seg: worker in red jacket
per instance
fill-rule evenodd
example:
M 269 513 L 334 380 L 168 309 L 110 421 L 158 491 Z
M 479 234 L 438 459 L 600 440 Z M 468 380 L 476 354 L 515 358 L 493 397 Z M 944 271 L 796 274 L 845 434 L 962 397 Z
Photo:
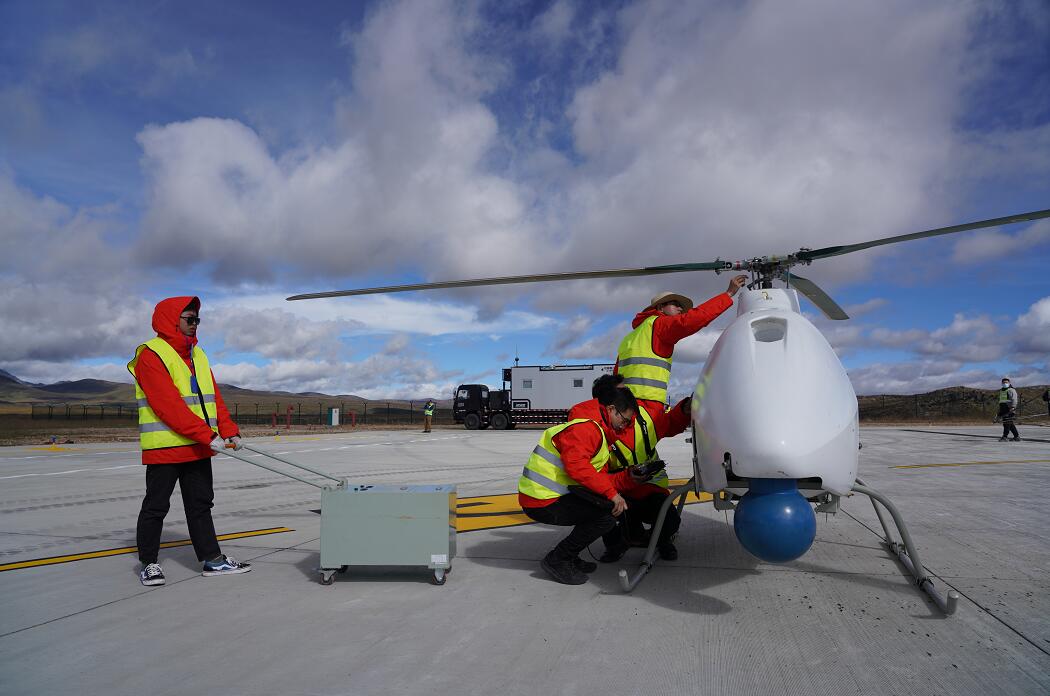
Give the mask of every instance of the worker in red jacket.
M 632 330 L 619 344 L 615 372 L 624 376 L 624 384 L 638 399 L 666 404 L 674 346 L 677 342 L 701 330 L 732 305 L 732 298 L 747 281 L 747 275 L 738 275 L 730 281 L 727 291 L 696 307 L 688 297 L 666 291 L 653 297 L 649 305 L 636 315 L 632 323 Z
M 573 530 L 541 559 L 541 567 L 556 581 L 565 584 L 584 584 L 588 574 L 598 566 L 579 557 L 580 552 L 600 537 L 616 528 L 616 518 L 625 511 L 628 505 L 622 493 L 640 485 L 626 469 L 610 475 L 607 467 L 610 455 L 603 428 L 592 420 L 578 419 L 546 429 L 526 463 L 518 483 L 519 503 L 526 515 L 537 522 L 559 526 L 572 526 Z M 634 415 L 630 410 L 635 399 L 623 388 L 617 399 L 606 406 L 609 417 L 615 426 L 629 422 Z
M 668 411 L 657 401 L 637 400 L 633 418 L 626 422 L 612 419 L 609 408 L 601 404 L 611 402 L 610 390 L 627 390 L 620 385 L 624 379 L 619 375 L 607 375 L 596 379 L 591 393 L 596 397 L 573 406 L 567 415 L 571 419 L 587 418 L 594 421 L 602 427 L 611 455 L 609 470 L 613 473 L 657 459 L 656 445 L 659 440 L 677 435 L 684 431 L 690 423 L 690 399 L 684 399 Z M 614 562 L 622 557 L 633 541 L 640 542 L 643 534 L 642 523 L 654 524 L 665 499 L 669 495 L 667 470 L 661 469 L 644 482 L 623 493 L 628 505 L 628 511 L 620 517 L 618 526 L 602 536 L 606 549 L 600 558 L 600 562 Z M 659 556 L 665 560 L 676 560 L 678 555 L 674 540 L 680 525 L 680 517 L 676 508 L 672 506 L 667 512 L 657 545 Z
M 135 380 L 142 460 L 146 468 L 146 491 L 137 522 L 137 546 L 142 568 L 138 576 L 144 586 L 164 585 L 165 577 L 157 561 L 163 522 L 175 484 L 179 483 L 189 532 L 195 553 L 203 564 L 202 575 L 209 576 L 246 573 L 251 567 L 221 553 L 210 511 L 214 498 L 211 457 L 225 448 L 227 441 L 235 449 L 241 449 L 238 427 L 230 418 L 204 352 L 197 346 L 200 300 L 196 297 L 173 297 L 161 301 L 155 308 L 152 325 L 158 336 L 138 346 L 128 368 Z

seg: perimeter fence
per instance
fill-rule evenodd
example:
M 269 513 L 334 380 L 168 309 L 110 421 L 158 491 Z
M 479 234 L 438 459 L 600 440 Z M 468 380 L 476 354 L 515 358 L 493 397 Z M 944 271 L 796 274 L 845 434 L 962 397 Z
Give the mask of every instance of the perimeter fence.
M 339 409 L 339 425 L 410 425 L 423 423 L 423 400 L 403 402 L 345 402 L 307 401 L 287 403 L 233 402 L 226 403 L 232 419 L 240 425 L 287 427 L 295 425 L 329 425 L 331 421 L 330 409 Z M 22 415 L 29 415 L 31 420 L 87 421 L 126 421 L 131 424 L 137 421 L 137 405 L 130 403 L 67 404 L 33 403 L 27 405 Z M 435 408 L 433 424 L 453 424 L 451 408 Z

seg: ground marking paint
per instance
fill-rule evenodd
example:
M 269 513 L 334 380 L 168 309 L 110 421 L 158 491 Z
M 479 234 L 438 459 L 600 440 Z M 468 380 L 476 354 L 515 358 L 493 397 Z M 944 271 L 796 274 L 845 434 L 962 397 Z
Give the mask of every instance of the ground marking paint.
M 950 467 L 984 465 L 1011 464 L 1040 463 L 1050 463 L 1050 459 L 1035 459 L 1033 460 L 1013 460 L 991 461 L 958 462 L 954 463 L 937 463 L 904 465 L 898 465 L 889 468 L 900 469 L 925 468 Z
M 98 551 L 28 560 L 0 565 L 0 572 L 19 569 L 65 563 L 96 558 L 130 554 L 137 551 L 137 547 L 124 547 L 120 548 L 108 549 Z M 286 527 L 277 527 L 264 529 L 218 535 L 217 539 L 221 541 L 296 531 Z M 160 543 L 160 548 L 170 548 L 191 545 L 191 540 L 186 539 L 170 542 Z
M 127 465 L 121 465 L 109 467 L 91 468 L 53 472 L 42 472 L 30 473 L 0 477 L 0 480 L 23 478 L 24 477 L 47 476 L 54 476 L 75 473 L 89 472 L 137 467 L 141 467 L 141 464 L 131 464 Z
M 457 504 L 456 522 L 457 532 L 465 532 L 532 524 L 536 523 L 521 511 L 517 493 L 480 496 L 458 499 Z M 694 492 L 690 492 L 686 499 L 686 505 L 712 501 L 712 495 L 703 491 L 698 499 Z M 670 480 L 671 488 L 686 483 L 685 479 Z

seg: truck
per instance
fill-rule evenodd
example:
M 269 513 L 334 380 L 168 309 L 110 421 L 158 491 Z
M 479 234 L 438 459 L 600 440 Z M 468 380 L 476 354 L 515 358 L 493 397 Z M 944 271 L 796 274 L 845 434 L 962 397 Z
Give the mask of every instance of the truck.
M 502 369 L 503 389 L 494 390 L 483 384 L 462 384 L 457 387 L 453 401 L 453 420 L 470 430 L 491 428 L 499 430 L 514 428 L 517 424 L 550 425 L 566 422 L 569 408 L 578 403 L 590 399 L 593 381 L 602 375 L 613 373 L 614 364 L 592 364 L 586 365 L 516 366 Z

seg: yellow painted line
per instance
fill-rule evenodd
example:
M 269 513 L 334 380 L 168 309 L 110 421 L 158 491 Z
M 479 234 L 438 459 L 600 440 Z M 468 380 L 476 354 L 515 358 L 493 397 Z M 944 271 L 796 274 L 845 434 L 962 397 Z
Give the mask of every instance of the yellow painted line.
M 457 499 L 457 518 L 456 522 L 457 532 L 463 532 L 517 526 L 536 523 L 521 511 L 517 493 L 510 493 Z M 690 492 L 686 499 L 686 504 L 693 504 L 711 501 L 712 495 L 703 492 L 698 500 L 694 492 Z M 687 479 L 677 479 L 670 482 L 672 487 L 685 483 Z
M 908 465 L 898 465 L 889 468 L 900 469 L 925 468 L 985 465 L 1014 464 L 1041 463 L 1050 463 L 1050 459 L 1037 459 L 1035 460 L 1013 460 L 991 461 L 958 462 L 954 463 L 936 463 Z
M 96 558 L 100 558 L 133 553 L 137 551 L 137 547 L 122 547 L 91 552 L 29 560 L 0 565 L 0 572 L 26 568 L 65 563 Z M 219 535 L 216 538 L 221 541 L 288 532 L 295 530 L 285 527 L 271 528 Z M 190 539 L 161 543 L 159 548 L 168 548 L 184 546 L 191 544 Z

